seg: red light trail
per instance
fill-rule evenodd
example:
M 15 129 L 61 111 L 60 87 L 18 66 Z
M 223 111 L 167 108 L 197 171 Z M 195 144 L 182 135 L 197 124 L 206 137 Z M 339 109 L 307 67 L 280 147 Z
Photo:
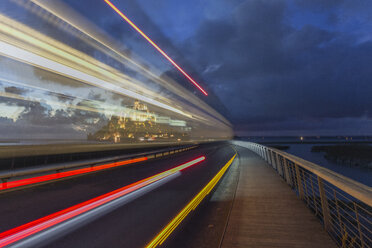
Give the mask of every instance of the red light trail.
M 25 186 L 37 183 L 45 182 L 58 179 L 69 177 L 82 174 L 89 173 L 102 170 L 130 164 L 145 161 L 149 158 L 146 157 L 141 157 L 132 159 L 100 165 L 92 167 L 85 168 L 79 169 L 63 172 L 56 173 L 40 176 L 29 178 L 14 181 L 6 182 L 0 184 L 0 191 L 3 190 L 23 186 Z
M 4 247 L 19 241 L 30 236 L 52 227 L 58 224 L 71 219 L 98 207 L 102 206 L 114 200 L 129 194 L 146 186 L 156 182 L 181 171 L 205 160 L 205 155 L 197 158 L 173 168 L 144 179 L 102 195 L 81 203 L 75 205 L 65 209 L 30 222 L 1 233 L 0 234 L 0 247 Z
M 196 82 L 179 66 L 156 44 L 142 31 L 126 16 L 114 5 L 108 0 L 103 0 L 116 12 L 129 24 L 140 34 L 155 48 L 175 67 L 192 83 L 205 95 L 207 96 L 209 94 Z

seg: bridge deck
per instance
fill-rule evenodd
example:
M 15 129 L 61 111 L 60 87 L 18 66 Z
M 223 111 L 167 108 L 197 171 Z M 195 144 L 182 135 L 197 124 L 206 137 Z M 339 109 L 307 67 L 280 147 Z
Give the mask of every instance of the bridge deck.
M 290 188 L 276 173 L 269 165 L 255 154 L 247 149 L 243 148 L 238 148 L 240 164 L 240 176 L 235 198 L 222 245 L 223 248 L 251 247 L 337 247 L 331 239 L 321 225 L 319 221 L 310 211 L 302 201 L 297 198 L 295 194 Z

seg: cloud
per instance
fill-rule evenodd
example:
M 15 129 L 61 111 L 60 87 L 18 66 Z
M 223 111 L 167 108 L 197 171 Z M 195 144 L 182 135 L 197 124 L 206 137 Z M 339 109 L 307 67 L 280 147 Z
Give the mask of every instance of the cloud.
M 315 9 L 318 10 L 322 10 L 336 7 L 341 5 L 344 4 L 345 0 L 299 0 L 295 3 L 302 7 L 307 8 Z
M 214 72 L 214 71 L 218 70 L 221 66 L 223 64 L 214 64 L 212 65 L 208 65 L 204 71 L 203 70 L 203 74 L 208 73 Z
M 198 61 L 205 69 L 209 65 L 222 64 L 219 68 L 205 75 L 210 85 L 225 104 L 231 113 L 233 124 L 242 125 L 256 122 L 261 123 L 261 129 L 272 130 L 272 126 L 263 123 L 286 122 L 289 129 L 297 129 L 305 128 L 304 121 L 310 120 L 314 123 L 320 123 L 331 119 L 356 118 L 372 118 L 372 85 L 370 81 L 372 77 L 372 71 L 369 67 L 372 62 L 372 42 L 356 43 L 357 38 L 348 33 L 336 31 L 308 24 L 299 29 L 294 27 L 290 20 L 287 1 L 272 1 L 252 0 L 240 5 L 228 20 L 206 20 L 200 27 L 193 38 L 188 41 L 190 61 Z M 316 133 L 317 124 L 313 126 Z M 287 123 L 290 119 L 291 126 Z M 361 123 L 356 121 L 355 125 Z

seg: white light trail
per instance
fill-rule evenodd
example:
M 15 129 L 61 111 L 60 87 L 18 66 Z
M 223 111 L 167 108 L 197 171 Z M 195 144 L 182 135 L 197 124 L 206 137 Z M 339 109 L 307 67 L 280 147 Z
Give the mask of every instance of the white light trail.
M 0 41 L 0 54 L 28 64 L 30 64 L 54 72 L 63 76 L 66 76 L 86 83 L 98 87 L 106 89 L 113 92 L 146 102 L 153 105 L 163 108 L 182 115 L 191 118 L 191 116 L 178 109 L 165 104 L 132 91 L 125 89 L 114 84 L 103 80 L 85 73 L 69 67 L 27 51 L 23 49 L 9 44 L 2 41 Z

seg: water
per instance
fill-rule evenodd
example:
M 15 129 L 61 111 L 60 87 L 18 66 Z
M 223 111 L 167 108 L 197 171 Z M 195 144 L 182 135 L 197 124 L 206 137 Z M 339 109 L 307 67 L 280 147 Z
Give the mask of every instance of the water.
M 354 166 L 349 166 L 332 162 L 324 158 L 324 152 L 311 152 L 311 148 L 317 144 L 298 144 L 280 144 L 289 146 L 289 149 L 285 150 L 285 152 L 289 153 L 329 169 L 354 180 L 362 183 L 371 187 L 372 185 L 372 169 L 370 168 Z
M 252 142 L 260 143 L 267 146 L 273 145 L 286 146 L 290 147 L 285 152 L 289 153 L 319 165 L 366 185 L 372 187 L 372 168 L 344 165 L 329 161 L 324 156 L 325 152 L 311 152 L 312 147 L 318 145 L 330 145 L 350 143 L 372 143 L 372 137 L 352 137 L 340 136 L 338 137 L 303 137 L 302 142 L 300 137 L 260 137 L 246 138 L 245 140 Z

